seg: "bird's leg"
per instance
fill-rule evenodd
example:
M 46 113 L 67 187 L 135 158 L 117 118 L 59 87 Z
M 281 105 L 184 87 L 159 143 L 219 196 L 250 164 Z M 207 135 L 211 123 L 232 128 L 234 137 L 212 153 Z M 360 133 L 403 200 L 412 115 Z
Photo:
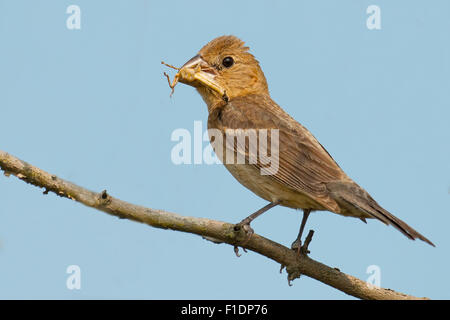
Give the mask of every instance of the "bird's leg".
M 299 233 L 296 239 L 292 244 L 291 247 L 292 249 L 297 251 L 300 255 L 300 251 L 301 252 L 305 254 L 308 252 L 303 252 L 303 249 L 306 249 L 305 251 L 307 251 L 307 249 L 302 247 L 302 242 L 301 240 L 305 225 L 310 213 L 311 213 L 311 209 L 304 209 L 303 212 L 303 216 L 300 228 Z
M 244 230 L 247 234 L 247 238 L 244 243 L 244 244 L 248 242 L 254 232 L 254 230 L 250 227 L 250 223 L 256 218 L 261 215 L 265 212 L 272 208 L 276 206 L 280 203 L 279 201 L 275 201 L 270 203 L 252 214 L 246 218 L 244 219 L 239 223 L 235 225 L 234 230 L 237 231 Z

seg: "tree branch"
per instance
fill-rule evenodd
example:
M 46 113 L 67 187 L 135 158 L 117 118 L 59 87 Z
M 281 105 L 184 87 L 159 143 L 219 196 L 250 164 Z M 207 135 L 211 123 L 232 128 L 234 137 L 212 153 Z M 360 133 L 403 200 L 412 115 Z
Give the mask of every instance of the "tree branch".
M 256 234 L 247 241 L 246 236 L 243 231 L 236 232 L 233 224 L 202 218 L 188 217 L 168 212 L 135 205 L 110 196 L 106 191 L 98 192 L 93 192 L 44 171 L 0 150 L 0 167 L 6 176 L 13 175 L 26 182 L 45 189 L 44 193 L 53 192 L 59 196 L 71 199 L 93 208 L 115 216 L 147 224 L 153 227 L 174 230 L 196 234 L 210 239 L 214 239 L 235 246 L 240 246 L 265 256 L 285 266 L 288 273 L 288 280 L 291 281 L 303 274 L 326 284 L 355 297 L 363 299 L 402 299 L 427 299 L 419 298 L 387 289 L 368 286 L 366 282 L 341 272 L 337 269 L 329 267 L 304 255 L 299 255 L 294 251 L 282 245 Z

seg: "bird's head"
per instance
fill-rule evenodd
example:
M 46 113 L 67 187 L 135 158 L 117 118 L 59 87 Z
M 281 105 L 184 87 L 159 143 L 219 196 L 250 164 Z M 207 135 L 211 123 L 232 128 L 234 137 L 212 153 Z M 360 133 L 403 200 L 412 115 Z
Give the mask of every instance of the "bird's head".
M 252 94 L 268 94 L 268 88 L 265 76 L 260 67 L 258 62 L 253 55 L 248 52 L 249 48 L 245 46 L 243 41 L 234 36 L 221 36 L 211 41 L 202 48 L 199 53 L 183 65 L 178 74 L 178 80 L 183 83 L 190 85 L 196 88 L 208 105 L 208 107 L 212 106 L 224 100 L 227 101 L 237 97 Z

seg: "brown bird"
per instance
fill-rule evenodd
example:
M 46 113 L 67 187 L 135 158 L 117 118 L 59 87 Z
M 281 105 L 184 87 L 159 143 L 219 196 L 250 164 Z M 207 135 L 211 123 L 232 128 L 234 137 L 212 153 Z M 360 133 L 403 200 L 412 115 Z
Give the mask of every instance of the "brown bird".
M 195 87 L 207 105 L 209 114 L 208 123 L 211 144 L 215 144 L 214 150 L 231 174 L 243 185 L 270 203 L 238 223 L 251 235 L 253 231 L 250 227 L 250 222 L 269 209 L 277 205 L 303 210 L 303 217 L 298 236 L 291 246 L 300 251 L 302 233 L 309 214 L 313 211 L 327 210 L 345 216 L 355 217 L 363 220 L 374 217 L 387 225 L 392 225 L 410 239 L 420 239 L 433 246 L 432 242 L 401 220 L 383 208 L 362 188 L 347 176 L 331 156 L 309 131 L 290 116 L 271 99 L 265 76 L 258 62 L 241 40 L 234 36 L 221 36 L 208 43 L 191 59 L 181 68 L 170 85 L 173 90 L 178 81 Z M 275 168 L 267 169 L 269 156 L 261 157 L 261 150 L 256 151 L 251 148 L 249 135 L 243 144 L 235 143 L 236 139 L 226 140 L 226 136 L 232 128 L 247 132 L 253 130 L 258 133 L 265 129 L 267 133 L 267 145 L 271 145 L 271 160 L 277 164 Z M 237 156 L 244 156 L 245 163 L 236 163 Z M 222 148 L 216 144 L 219 140 L 227 141 Z M 259 156 L 256 161 L 250 161 L 255 154 Z M 259 141 L 265 137 L 258 135 Z M 268 171 L 263 174 L 264 167 Z M 218 131 L 223 137 L 217 136 Z M 230 160 L 227 151 L 232 156 Z

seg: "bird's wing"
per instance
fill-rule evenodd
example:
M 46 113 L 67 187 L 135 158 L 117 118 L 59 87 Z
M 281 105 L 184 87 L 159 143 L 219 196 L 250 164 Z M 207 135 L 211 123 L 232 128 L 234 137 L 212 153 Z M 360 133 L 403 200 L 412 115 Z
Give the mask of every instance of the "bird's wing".
M 221 109 L 216 110 L 217 118 L 215 122 L 224 129 L 278 129 L 279 140 L 278 167 L 269 177 L 281 184 L 304 194 L 317 201 L 330 211 L 339 212 L 339 208 L 335 201 L 328 196 L 326 183 L 342 179 L 347 177 L 331 156 L 309 131 L 292 118 L 267 96 L 247 96 L 233 99 Z M 251 153 L 247 145 L 240 146 L 236 143 L 234 151 L 244 153 L 247 161 Z M 267 168 L 262 162 L 268 163 L 262 159 L 259 152 L 257 164 L 253 164 L 260 169 Z M 268 139 L 268 147 L 270 144 L 271 139 Z M 272 152 L 271 156 L 276 156 Z

